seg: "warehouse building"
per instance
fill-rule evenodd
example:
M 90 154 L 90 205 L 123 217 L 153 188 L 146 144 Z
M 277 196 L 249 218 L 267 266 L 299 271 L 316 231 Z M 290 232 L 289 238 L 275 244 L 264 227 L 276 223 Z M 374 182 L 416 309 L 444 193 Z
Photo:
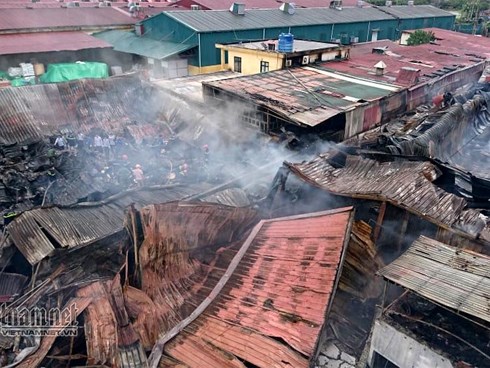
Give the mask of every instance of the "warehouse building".
M 294 8 L 282 6 L 282 9 L 245 9 L 242 4 L 234 4 L 229 10 L 215 11 L 181 11 L 165 12 L 145 20 L 137 25 L 143 37 L 156 40 L 188 45 L 196 50 L 189 58 L 189 74 L 196 74 L 220 71 L 222 69 L 221 50 L 216 48 L 215 44 L 223 44 L 275 39 L 282 33 L 291 33 L 298 39 L 325 42 L 336 42 L 346 44 L 384 39 L 399 39 L 402 30 L 426 27 L 435 27 L 452 30 L 455 18 L 453 14 L 431 6 L 356 7 L 348 8 L 335 7 L 331 8 Z M 226 52 L 224 64 L 228 63 Z

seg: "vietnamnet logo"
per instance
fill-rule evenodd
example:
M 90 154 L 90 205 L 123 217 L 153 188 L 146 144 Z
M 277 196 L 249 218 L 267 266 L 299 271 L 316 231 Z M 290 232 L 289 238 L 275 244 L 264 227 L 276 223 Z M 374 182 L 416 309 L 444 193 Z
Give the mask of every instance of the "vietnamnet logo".
M 68 308 L 48 308 L 50 309 L 35 307 L 31 308 L 21 307 L 12 308 L 4 304 L 0 305 L 0 335 L 7 336 L 76 336 L 78 332 L 78 323 L 76 320 L 78 310 L 75 304 L 71 304 Z

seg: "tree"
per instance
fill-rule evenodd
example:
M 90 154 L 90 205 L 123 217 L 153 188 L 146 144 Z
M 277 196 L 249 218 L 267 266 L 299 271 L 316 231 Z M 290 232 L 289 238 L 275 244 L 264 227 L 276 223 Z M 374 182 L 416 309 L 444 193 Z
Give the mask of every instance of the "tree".
M 407 41 L 407 45 L 411 46 L 425 44 L 430 43 L 430 42 L 435 40 L 435 36 L 433 32 L 432 31 L 416 30 L 410 36 Z

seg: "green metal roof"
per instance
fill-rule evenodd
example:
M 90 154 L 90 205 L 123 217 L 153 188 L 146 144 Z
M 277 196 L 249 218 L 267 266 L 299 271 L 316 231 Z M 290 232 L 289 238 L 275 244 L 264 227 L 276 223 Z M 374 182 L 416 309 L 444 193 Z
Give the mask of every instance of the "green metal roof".
M 440 17 L 450 17 L 455 15 L 449 12 L 433 6 L 429 5 L 419 5 L 415 6 L 380 6 L 379 9 L 398 18 L 403 19 L 425 18 Z
M 246 10 L 244 15 L 236 15 L 227 10 L 179 11 L 166 12 L 160 15 L 171 18 L 198 32 L 235 31 L 239 30 L 288 27 L 318 25 L 364 22 L 383 20 L 394 20 L 394 17 L 374 7 L 353 7 L 340 10 L 325 8 L 300 8 L 296 9 L 294 14 L 290 15 L 278 9 L 254 9 Z
M 139 55 L 150 58 L 159 59 L 164 59 L 190 49 L 198 45 L 195 44 L 188 44 L 154 40 L 143 36 L 138 36 L 133 32 L 118 30 L 108 30 L 93 35 L 93 36 L 103 40 L 112 45 L 115 51 L 129 53 Z

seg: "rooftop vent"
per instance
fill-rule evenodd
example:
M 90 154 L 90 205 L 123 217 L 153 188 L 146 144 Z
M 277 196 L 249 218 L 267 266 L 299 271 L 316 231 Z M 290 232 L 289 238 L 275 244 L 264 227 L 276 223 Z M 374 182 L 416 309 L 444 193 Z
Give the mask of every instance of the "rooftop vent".
M 392 2 L 391 0 L 388 0 L 385 2 L 385 6 L 390 7 L 391 7 L 393 3 Z
M 230 8 L 229 11 L 236 15 L 245 15 L 245 4 L 241 3 L 233 3 Z
M 333 0 L 331 1 L 330 2 L 330 6 L 329 6 L 331 9 L 342 10 L 342 0 Z
M 292 15 L 295 13 L 295 4 L 293 3 L 286 3 L 288 2 L 284 3 L 280 6 L 280 10 L 287 14 Z
M 377 76 L 382 76 L 384 73 L 386 66 L 386 65 L 383 61 L 379 61 L 378 63 L 374 65 L 375 71 Z

